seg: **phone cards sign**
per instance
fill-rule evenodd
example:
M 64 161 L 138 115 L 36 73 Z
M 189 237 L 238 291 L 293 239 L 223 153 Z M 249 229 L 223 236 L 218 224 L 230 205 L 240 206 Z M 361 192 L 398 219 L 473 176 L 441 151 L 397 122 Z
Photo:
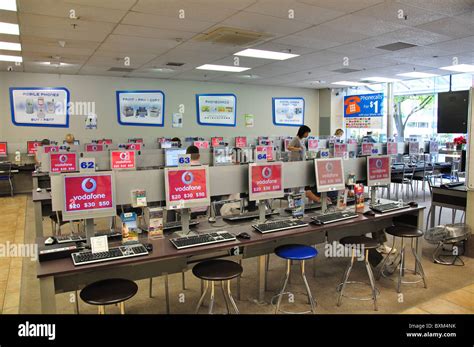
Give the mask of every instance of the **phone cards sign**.
M 68 176 L 64 177 L 65 197 L 65 202 L 66 212 L 88 211 L 92 210 L 109 208 L 113 207 L 112 175 L 94 175 L 84 176 Z
M 158 90 L 152 90 L 148 91 L 145 90 L 141 91 L 116 91 L 116 97 L 118 116 L 118 122 L 122 125 L 147 126 L 164 126 L 164 118 L 165 96 L 163 92 Z
M 384 93 L 375 93 L 371 94 L 353 95 L 344 97 L 344 116 L 346 128 L 382 128 L 383 124 L 383 115 Z
M 275 125 L 286 126 L 300 126 L 304 124 L 304 113 L 305 103 L 303 98 L 289 97 L 276 97 L 272 99 L 273 121 Z
M 13 124 L 20 126 L 62 127 L 69 127 L 69 115 L 68 108 L 70 97 L 69 91 L 65 88 L 22 88 L 10 87 L 10 101 L 12 120 Z
M 200 125 L 217 126 L 236 126 L 236 107 L 237 100 L 235 94 L 196 94 L 197 119 Z

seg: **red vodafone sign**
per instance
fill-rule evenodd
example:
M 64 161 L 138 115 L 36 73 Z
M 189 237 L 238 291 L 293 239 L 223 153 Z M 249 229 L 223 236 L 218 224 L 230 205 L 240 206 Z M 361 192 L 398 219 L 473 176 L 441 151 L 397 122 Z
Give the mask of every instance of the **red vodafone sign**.
M 169 202 L 184 201 L 199 199 L 204 199 L 208 198 L 207 193 L 207 180 L 206 169 L 202 168 L 185 168 L 187 169 L 169 171 L 167 175 L 168 183 L 168 198 Z
M 264 193 L 271 192 L 282 191 L 282 167 L 279 163 L 279 165 L 258 165 L 250 167 L 251 171 L 251 184 L 252 194 Z
M 387 154 L 390 155 L 396 155 L 398 152 L 398 144 L 394 142 L 388 142 L 387 145 Z
M 390 179 L 391 172 L 390 157 L 382 157 L 368 157 L 368 165 L 369 169 L 368 172 L 369 176 L 369 180 L 372 181 L 385 180 Z
M 2 156 L 6 156 L 7 154 L 7 143 L 5 142 L 0 142 L 0 155 Z
M 43 146 L 44 153 L 57 152 L 59 152 L 59 146 L 51 145 L 46 145 L 48 146 Z
M 113 204 L 112 174 L 104 174 L 100 175 L 64 176 L 65 207 L 65 211 L 68 212 L 89 211 L 94 210 L 112 208 Z
M 316 160 L 314 165 L 317 165 L 317 176 L 318 180 L 317 185 L 320 186 L 337 185 L 344 184 L 344 176 L 342 168 L 342 161 L 339 159 L 327 159 L 323 160 Z
M 111 169 L 135 169 L 136 167 L 136 155 L 135 151 L 131 150 L 119 150 L 115 151 L 111 151 Z
M 67 172 L 71 172 L 78 171 L 77 166 L 77 158 L 76 153 L 54 153 L 50 152 L 50 172 L 52 173 Z
M 140 151 L 142 148 L 142 143 L 129 143 L 131 144 L 127 144 L 126 147 L 129 150 L 133 150 Z
M 86 144 L 85 147 L 85 151 L 88 152 L 94 152 L 103 151 L 104 149 L 104 145 L 102 144 L 98 144 L 92 143 L 90 144 Z
M 236 137 L 235 140 L 235 147 L 239 148 L 243 148 L 247 147 L 247 138 L 245 137 Z
M 27 154 L 32 155 L 36 154 L 37 148 L 41 146 L 41 142 L 37 141 L 28 141 L 27 144 Z

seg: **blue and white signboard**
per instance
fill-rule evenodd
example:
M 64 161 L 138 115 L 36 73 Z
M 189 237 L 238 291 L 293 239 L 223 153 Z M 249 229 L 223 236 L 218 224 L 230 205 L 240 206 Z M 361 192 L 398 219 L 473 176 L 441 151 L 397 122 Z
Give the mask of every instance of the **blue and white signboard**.
M 56 88 L 18 87 L 10 87 L 10 101 L 12 121 L 14 125 L 21 126 L 61 127 L 68 127 L 69 123 L 69 114 L 68 109 L 70 97 L 69 91 L 65 88 L 60 87 Z
M 216 126 L 236 126 L 236 115 L 237 99 L 234 94 L 196 94 L 197 120 L 199 125 Z
M 137 91 L 116 91 L 116 97 L 118 120 L 121 125 L 146 126 L 164 126 L 164 119 L 165 97 L 164 92 L 157 90 L 139 90 Z
M 297 97 L 272 97 L 273 122 L 275 125 L 284 126 L 300 126 L 304 124 L 304 117 L 305 103 L 303 98 Z
M 373 94 L 368 94 L 345 96 L 344 99 L 344 112 L 345 124 L 347 128 L 382 128 L 383 115 L 384 95 L 383 93 L 375 93 Z

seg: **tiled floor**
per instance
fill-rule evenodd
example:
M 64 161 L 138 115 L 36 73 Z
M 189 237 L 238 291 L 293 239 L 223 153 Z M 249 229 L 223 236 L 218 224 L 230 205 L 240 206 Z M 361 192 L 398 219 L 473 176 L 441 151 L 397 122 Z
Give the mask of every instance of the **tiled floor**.
M 5 249 L 7 242 L 19 244 L 24 242 L 25 223 L 25 219 L 27 199 L 27 195 L 20 195 L 13 197 L 0 197 L 0 209 L 2 217 L 0 228 L 0 243 Z M 22 273 L 22 258 L 12 257 L 0 257 L 0 312 L 5 313 L 18 313 L 20 304 L 20 293 Z

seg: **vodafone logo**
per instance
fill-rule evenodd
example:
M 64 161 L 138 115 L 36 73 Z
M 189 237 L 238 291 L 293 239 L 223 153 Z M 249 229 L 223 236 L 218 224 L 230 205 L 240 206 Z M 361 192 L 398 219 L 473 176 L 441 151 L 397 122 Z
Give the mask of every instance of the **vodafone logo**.
M 127 152 L 121 152 L 119 155 L 120 160 L 129 160 L 130 158 L 130 154 Z
M 133 144 L 128 147 L 131 149 L 135 149 L 136 146 Z
M 97 183 L 95 179 L 91 178 L 87 178 L 82 181 L 81 186 L 82 190 L 87 193 L 91 193 L 96 190 L 97 186 Z
M 332 172 L 334 168 L 333 163 L 329 162 L 325 165 L 325 167 L 327 172 Z
M 381 159 L 377 159 L 375 165 L 378 169 L 381 169 L 383 165 L 383 163 Z
M 193 173 L 189 171 L 186 171 L 182 174 L 181 179 L 184 184 L 189 185 L 194 182 L 194 177 Z
M 68 159 L 68 156 L 66 155 L 60 155 L 59 158 L 59 162 L 62 163 L 66 163 Z
M 92 150 L 95 151 L 97 151 L 97 146 L 92 146 Z
M 262 170 L 262 176 L 266 179 L 270 178 L 272 174 L 272 169 L 269 167 L 264 167 Z
M 57 151 L 55 147 L 51 147 L 50 150 L 52 152 L 56 152 Z
M 36 148 L 38 147 L 38 143 L 33 143 L 33 147 Z

